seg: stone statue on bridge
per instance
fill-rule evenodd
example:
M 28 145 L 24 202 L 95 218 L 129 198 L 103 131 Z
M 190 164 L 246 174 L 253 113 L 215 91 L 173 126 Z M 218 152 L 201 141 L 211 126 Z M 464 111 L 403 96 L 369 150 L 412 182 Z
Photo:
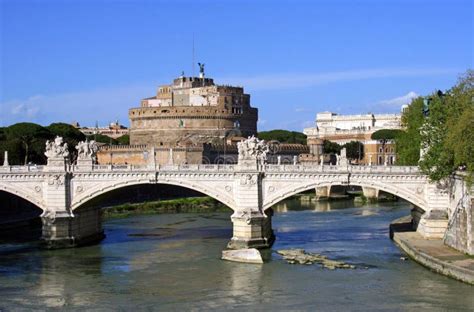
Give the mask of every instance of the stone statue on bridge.
M 238 157 L 239 163 L 247 163 L 252 164 L 256 162 L 261 165 L 265 164 L 267 160 L 267 154 L 269 150 L 268 144 L 263 140 L 260 140 L 254 136 L 250 136 L 247 140 L 240 142 L 237 144 L 239 156 Z
M 348 165 L 348 161 L 347 157 L 346 148 L 342 148 L 340 152 L 340 156 L 336 154 L 336 158 L 337 160 L 336 165 L 339 166 L 346 166 Z
M 78 160 L 92 160 L 95 164 L 97 161 L 97 155 L 98 149 L 99 149 L 97 144 L 96 141 L 92 140 L 90 141 L 86 140 L 86 142 L 82 141 L 77 144 L 75 148 L 77 149 L 78 153 Z
M 44 153 L 47 158 L 65 158 L 69 157 L 69 152 L 67 143 L 63 142 L 63 138 L 58 136 L 57 135 L 55 139 L 56 140 L 52 141 L 47 140 L 46 143 L 46 149 L 45 153 Z

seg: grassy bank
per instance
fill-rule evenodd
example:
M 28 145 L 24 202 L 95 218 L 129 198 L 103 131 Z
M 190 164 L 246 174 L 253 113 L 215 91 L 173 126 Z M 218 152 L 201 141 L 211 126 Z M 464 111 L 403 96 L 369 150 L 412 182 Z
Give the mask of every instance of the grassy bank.
M 354 202 L 360 204 L 370 204 L 387 202 L 391 202 L 398 201 L 398 197 L 394 195 L 388 194 L 384 195 L 377 198 L 367 198 L 366 196 L 362 195 L 354 197 Z
M 126 217 L 131 215 L 146 214 L 178 213 L 193 213 L 231 211 L 228 207 L 213 198 L 207 197 L 188 197 L 186 198 L 182 198 L 156 201 L 152 201 L 141 203 L 129 203 L 105 208 L 103 214 L 104 218 L 119 218 Z

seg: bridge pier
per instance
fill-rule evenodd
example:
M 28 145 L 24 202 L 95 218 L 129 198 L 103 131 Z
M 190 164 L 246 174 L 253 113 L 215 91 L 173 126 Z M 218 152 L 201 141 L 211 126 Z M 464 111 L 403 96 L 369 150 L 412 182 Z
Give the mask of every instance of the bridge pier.
M 101 240 L 105 237 L 102 227 L 101 216 L 100 209 L 96 209 L 90 208 L 74 214 L 65 211 L 53 212 L 48 212 L 48 211 L 41 216 L 43 224 L 41 241 L 46 248 L 53 249 L 66 248 L 73 247 L 95 243 Z
M 376 200 L 378 199 L 379 195 L 379 189 L 374 188 L 370 187 L 364 187 L 366 186 L 362 187 L 363 193 L 363 194 L 367 199 Z
M 316 187 L 315 194 L 316 192 L 316 200 L 322 200 L 330 198 L 331 186 L 323 186 L 321 187 Z
M 235 212 L 231 217 L 233 224 L 233 236 L 227 246 L 229 249 L 262 248 L 270 248 L 274 242 L 275 238 L 272 228 L 272 224 L 271 219 L 273 215 L 273 209 L 267 209 L 266 213 L 254 212 Z

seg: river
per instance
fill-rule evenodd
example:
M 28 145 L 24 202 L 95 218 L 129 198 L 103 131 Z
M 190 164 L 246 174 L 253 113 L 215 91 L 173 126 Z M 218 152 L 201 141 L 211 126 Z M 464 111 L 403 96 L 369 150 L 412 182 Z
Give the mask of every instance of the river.
M 301 248 L 355 265 L 356 269 L 329 270 L 317 265 L 303 265 L 289 264 L 274 252 L 270 262 L 263 265 L 234 263 L 220 260 L 220 254 L 232 235 L 230 213 L 145 215 L 104 221 L 106 239 L 97 245 L 73 249 L 57 250 L 40 250 L 35 243 L 0 244 L 0 311 L 21 310 L 50 310 L 54 308 L 69 310 L 127 311 L 160 310 L 166 311 L 201 310 L 330 311 L 472 311 L 474 304 L 474 287 L 434 273 L 412 261 L 400 259 L 404 256 L 389 238 L 388 225 L 394 219 L 409 214 L 410 206 L 406 202 L 384 203 L 355 207 L 352 201 L 322 202 L 316 203 L 290 199 L 276 205 L 273 226 L 277 239 L 272 249 Z

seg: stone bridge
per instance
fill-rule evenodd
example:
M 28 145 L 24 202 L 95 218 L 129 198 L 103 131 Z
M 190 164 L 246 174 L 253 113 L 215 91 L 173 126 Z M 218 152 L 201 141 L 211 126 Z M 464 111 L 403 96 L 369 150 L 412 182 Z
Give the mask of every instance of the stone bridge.
M 42 210 L 43 230 L 42 240 L 50 247 L 61 247 L 74 246 L 100 240 L 103 236 L 100 209 L 86 205 L 88 201 L 108 192 L 133 185 L 148 184 L 165 184 L 185 187 L 205 194 L 232 208 L 233 235 L 228 248 L 270 247 L 274 239 L 271 223 L 272 206 L 284 199 L 306 190 L 327 191 L 334 185 L 359 185 L 367 192 L 385 191 L 404 199 L 413 204 L 414 225 L 425 238 L 438 238 L 444 235 L 452 213 L 449 192 L 432 182 L 415 167 L 389 166 L 353 166 L 343 161 L 336 166 L 320 164 L 269 165 L 265 163 L 265 150 L 255 146 L 245 147 L 256 151 L 244 153 L 239 146 L 239 164 L 231 165 L 159 165 L 152 163 L 143 166 L 125 165 L 94 165 L 94 150 L 82 152 L 75 165 L 70 165 L 65 153 L 47 151 L 48 164 L 44 166 L 10 166 L 6 163 L 0 169 L 0 190 L 20 197 L 34 204 Z

